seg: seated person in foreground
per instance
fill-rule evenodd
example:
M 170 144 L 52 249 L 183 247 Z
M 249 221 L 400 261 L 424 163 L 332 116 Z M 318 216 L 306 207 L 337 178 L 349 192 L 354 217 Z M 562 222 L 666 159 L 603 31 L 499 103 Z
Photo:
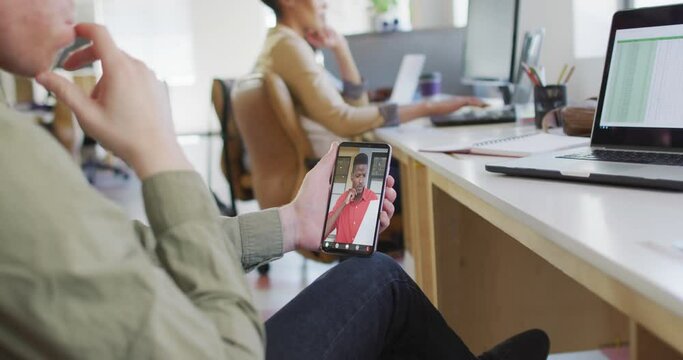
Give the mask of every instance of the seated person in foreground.
M 92 24 L 73 25 L 73 0 L 0 0 L 0 68 L 16 75 L 33 76 L 73 110 L 85 132 L 130 164 L 140 179 L 150 227 L 129 220 L 123 211 L 92 189 L 65 150 L 42 129 L 21 117 L 0 99 L 0 235 L 0 285 L 0 358 L 59 358 L 296 359 L 389 358 L 476 359 L 424 295 L 394 261 L 382 255 L 348 260 L 329 271 L 263 324 L 253 304 L 243 271 L 297 248 L 318 249 L 326 209 L 323 201 L 329 190 L 328 180 L 334 166 L 335 145 L 306 177 L 297 198 L 287 206 L 232 218 L 221 217 L 209 192 L 177 143 L 165 88 L 145 65 L 119 49 L 105 28 Z M 70 71 L 100 60 L 104 73 L 92 94 L 85 94 L 73 84 L 48 70 L 57 52 L 79 36 L 93 43 L 71 55 L 64 65 Z M 547 355 L 548 339 L 542 331 L 530 331 L 512 338 L 480 357 L 487 359 L 542 359 Z M 393 213 L 393 178 L 388 179 L 381 223 L 385 229 Z
M 339 197 L 332 211 L 328 213 L 328 220 L 324 238 L 327 238 L 333 230 L 337 230 L 335 242 L 349 244 L 353 243 L 364 219 L 370 202 L 375 201 L 379 201 L 377 195 L 371 190 L 366 187 L 368 168 L 368 157 L 365 153 L 360 153 L 353 159 L 351 176 L 352 186 Z
M 390 126 L 427 116 L 450 113 L 466 105 L 483 106 L 481 101 L 472 97 L 454 97 L 439 101 L 423 101 L 418 103 L 400 106 L 393 104 L 370 105 L 362 80 L 345 38 L 326 25 L 325 18 L 327 7 L 327 0 L 261 0 L 272 9 L 277 17 L 277 26 L 269 30 L 263 49 L 254 68 L 255 72 L 274 72 L 283 79 L 290 91 L 302 121 L 302 125 L 309 137 L 316 157 L 322 156 L 333 141 L 358 135 L 370 130 L 384 126 Z M 318 48 L 329 48 L 335 55 L 343 82 L 343 90 L 340 94 L 324 68 L 316 62 L 315 52 L 311 46 Z

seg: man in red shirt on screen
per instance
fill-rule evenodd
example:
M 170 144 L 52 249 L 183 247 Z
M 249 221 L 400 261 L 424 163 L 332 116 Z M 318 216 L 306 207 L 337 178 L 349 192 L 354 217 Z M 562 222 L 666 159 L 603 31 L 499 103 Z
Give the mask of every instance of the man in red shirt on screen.
M 364 218 L 370 202 L 378 200 L 377 195 L 365 186 L 368 172 L 368 156 L 362 152 L 354 158 L 351 176 L 352 186 L 339 197 L 333 209 L 328 215 L 328 219 L 326 231 L 327 237 L 335 228 L 337 229 L 336 242 L 349 244 L 353 243 Z

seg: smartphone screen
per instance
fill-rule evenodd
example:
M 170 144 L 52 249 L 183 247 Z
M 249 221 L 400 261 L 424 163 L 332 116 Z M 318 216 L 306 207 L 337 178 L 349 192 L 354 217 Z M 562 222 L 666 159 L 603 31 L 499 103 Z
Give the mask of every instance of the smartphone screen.
M 372 254 L 376 248 L 379 229 L 379 217 L 381 213 L 386 181 L 391 157 L 391 148 L 388 144 L 344 142 L 339 145 L 334 171 L 331 178 L 331 189 L 327 204 L 327 211 L 321 246 L 324 252 L 340 254 L 367 256 Z

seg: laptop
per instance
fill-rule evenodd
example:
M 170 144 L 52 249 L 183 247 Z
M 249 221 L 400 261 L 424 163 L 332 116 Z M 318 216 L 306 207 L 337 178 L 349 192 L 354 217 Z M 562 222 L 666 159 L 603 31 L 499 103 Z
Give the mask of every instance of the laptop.
M 412 103 L 419 83 L 419 79 L 423 69 L 426 59 L 425 55 L 421 54 L 406 54 L 403 58 L 392 92 L 391 96 L 388 102 L 400 105 L 406 105 Z
M 590 147 L 576 148 L 560 152 L 538 155 L 485 166 L 488 171 L 512 175 L 658 188 L 677 190 L 683 190 L 683 60 L 683 4 L 616 12 L 613 19 L 601 88 L 591 139 Z

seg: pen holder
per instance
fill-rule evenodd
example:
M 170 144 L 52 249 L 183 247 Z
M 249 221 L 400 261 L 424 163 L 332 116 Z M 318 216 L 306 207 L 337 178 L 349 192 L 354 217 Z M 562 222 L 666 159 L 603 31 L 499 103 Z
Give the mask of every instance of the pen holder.
M 546 86 L 536 86 L 534 89 L 535 123 L 537 129 L 542 129 L 542 121 L 545 115 L 550 111 L 567 105 L 567 91 L 565 85 L 548 85 Z

